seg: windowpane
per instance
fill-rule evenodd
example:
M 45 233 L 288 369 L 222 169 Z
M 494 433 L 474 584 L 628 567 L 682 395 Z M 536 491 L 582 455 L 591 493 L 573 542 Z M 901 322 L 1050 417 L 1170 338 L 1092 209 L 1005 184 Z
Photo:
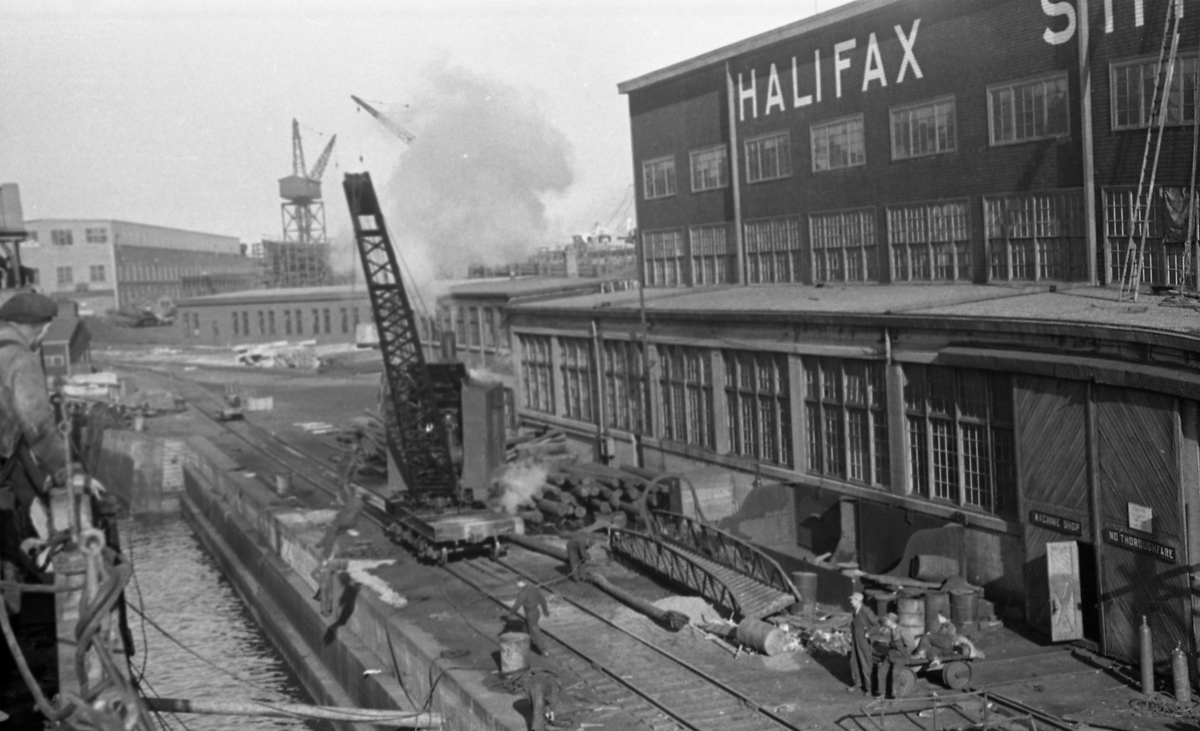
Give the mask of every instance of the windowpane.
M 1049 77 L 1002 86 L 992 87 L 989 91 L 992 118 L 991 141 L 993 145 L 1068 135 L 1069 130 L 1067 77 L 1065 73 Z
M 791 176 L 790 139 L 790 132 L 782 131 L 773 134 L 746 140 L 747 181 L 751 183 Z
M 853 118 L 813 126 L 811 130 L 813 167 L 814 172 L 857 166 L 865 164 L 865 143 L 863 133 L 863 119 L 861 115 Z

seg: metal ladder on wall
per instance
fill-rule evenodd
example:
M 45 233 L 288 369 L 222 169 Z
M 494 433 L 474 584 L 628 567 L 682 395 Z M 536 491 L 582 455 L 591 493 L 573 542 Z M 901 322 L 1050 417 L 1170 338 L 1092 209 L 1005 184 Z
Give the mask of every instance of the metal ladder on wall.
M 1150 116 L 1139 180 L 1130 223 L 1130 234 L 1123 262 L 1119 301 L 1125 300 L 1127 294 L 1136 302 L 1141 280 L 1145 245 L 1149 227 L 1150 207 L 1154 192 L 1168 104 L 1178 51 L 1182 13 L 1179 0 L 1168 0 L 1161 46 L 1157 64 L 1155 86 L 1150 109 Z

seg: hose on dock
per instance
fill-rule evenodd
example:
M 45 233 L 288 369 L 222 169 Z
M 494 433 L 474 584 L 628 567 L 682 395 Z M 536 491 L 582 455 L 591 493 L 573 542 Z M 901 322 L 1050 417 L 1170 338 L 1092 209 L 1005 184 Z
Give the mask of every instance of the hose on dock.
M 195 700 L 164 698 L 147 698 L 146 702 L 152 712 L 187 713 L 209 715 L 229 715 L 340 721 L 418 729 L 440 729 L 443 725 L 443 716 L 437 713 L 350 708 L 289 703 L 270 703 L 255 701 L 235 701 Z

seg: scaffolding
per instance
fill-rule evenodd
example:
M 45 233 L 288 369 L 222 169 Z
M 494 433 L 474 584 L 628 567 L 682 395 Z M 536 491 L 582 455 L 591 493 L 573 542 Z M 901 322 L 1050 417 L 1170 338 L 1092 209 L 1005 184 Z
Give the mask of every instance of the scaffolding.
M 266 288 L 281 288 L 327 286 L 334 284 L 334 279 L 330 261 L 330 245 L 326 243 L 303 243 L 291 241 L 275 241 L 263 240 L 262 245 L 262 262 Z

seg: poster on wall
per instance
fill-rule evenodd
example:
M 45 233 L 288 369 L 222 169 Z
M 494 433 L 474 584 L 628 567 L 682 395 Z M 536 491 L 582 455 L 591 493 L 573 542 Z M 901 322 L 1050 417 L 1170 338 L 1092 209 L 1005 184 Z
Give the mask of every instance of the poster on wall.
M 1130 502 L 1127 504 L 1128 522 L 1128 528 L 1147 533 L 1153 533 L 1153 510 L 1149 507 Z

